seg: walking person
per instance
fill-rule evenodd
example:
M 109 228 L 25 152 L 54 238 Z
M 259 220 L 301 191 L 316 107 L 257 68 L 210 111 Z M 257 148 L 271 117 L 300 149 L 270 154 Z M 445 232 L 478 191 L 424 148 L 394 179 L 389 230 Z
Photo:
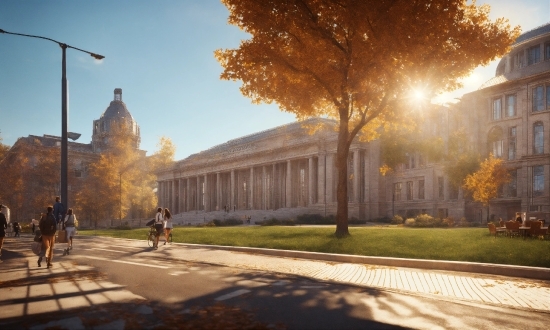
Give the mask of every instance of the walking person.
M 57 226 L 55 217 L 53 213 L 53 207 L 48 205 L 47 210 L 47 214 L 41 217 L 39 224 L 40 229 L 42 237 L 42 250 L 45 252 L 42 254 L 46 256 L 47 268 L 50 268 L 52 265 L 53 252 L 54 244 L 54 237 L 56 232 Z M 41 267 L 42 255 L 38 258 L 38 267 Z
M 0 204 L 0 256 L 1 258 L 4 238 L 6 234 L 6 230 L 8 227 L 6 216 L 1 211 L 1 210 L 3 207 L 4 206 Z M 1 259 L 0 262 L 2 262 Z
M 56 196 L 55 201 L 56 199 L 56 201 L 53 207 L 53 214 L 55 218 L 56 222 L 56 224 L 58 224 L 62 222 L 64 214 L 65 214 L 65 207 L 61 202 L 61 200 L 59 196 Z
M 75 236 L 77 220 L 72 208 L 69 208 L 65 217 L 64 222 L 67 238 L 67 248 L 64 253 L 65 254 L 69 254 L 69 250 L 72 250 L 73 246 L 73 237 Z
M 168 241 L 169 237 L 173 227 L 172 219 L 170 211 L 166 208 L 164 210 L 164 228 L 165 240 L 164 244 L 165 246 Z
M 158 245 L 159 239 L 160 236 L 163 231 L 164 225 L 164 218 L 162 212 L 163 210 L 160 206 L 157 210 L 157 213 L 155 217 L 155 228 L 157 232 L 156 234 L 155 243 L 153 247 L 154 249 L 158 249 Z

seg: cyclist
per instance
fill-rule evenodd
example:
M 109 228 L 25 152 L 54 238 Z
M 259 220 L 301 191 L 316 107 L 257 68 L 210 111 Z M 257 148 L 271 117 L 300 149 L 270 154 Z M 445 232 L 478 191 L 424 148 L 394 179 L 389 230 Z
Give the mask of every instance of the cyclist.
M 166 208 L 164 210 L 164 228 L 165 240 L 164 244 L 165 246 L 168 241 L 169 237 L 173 227 L 170 211 Z
M 153 247 L 154 249 L 158 249 L 158 246 L 159 238 L 163 230 L 164 224 L 164 220 L 162 212 L 163 209 L 160 206 L 157 210 L 157 213 L 155 217 L 155 228 L 157 232 L 156 234 L 155 243 Z

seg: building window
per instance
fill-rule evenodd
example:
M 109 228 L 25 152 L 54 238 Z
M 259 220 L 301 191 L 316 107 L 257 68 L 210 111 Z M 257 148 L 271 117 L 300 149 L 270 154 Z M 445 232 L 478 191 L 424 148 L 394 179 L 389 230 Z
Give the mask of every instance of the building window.
M 419 154 L 419 162 L 418 162 L 420 167 L 422 167 L 426 165 L 426 162 L 424 156 L 421 154 Z
M 438 196 L 440 199 L 444 199 L 444 179 L 441 175 L 439 178 L 438 176 Z
M 510 171 L 510 181 L 508 184 L 509 193 L 509 197 L 517 197 L 517 169 Z
M 406 194 L 407 200 L 412 200 L 413 198 L 413 183 L 412 181 L 408 181 L 406 184 Z
M 415 169 L 416 167 L 416 158 L 414 154 L 410 157 L 410 159 L 411 169 Z
M 513 161 L 516 157 L 516 141 L 517 133 L 515 125 L 514 127 L 509 127 L 509 138 L 508 155 L 508 159 Z
M 506 98 L 506 117 L 512 117 L 516 115 L 516 95 L 514 94 L 510 94 L 512 95 L 506 95 L 505 100 Z
M 502 158 L 503 152 L 503 133 L 501 128 L 499 127 L 495 127 L 489 132 L 488 139 L 488 148 L 491 152 L 495 158 Z
M 419 180 L 418 185 L 418 199 L 424 199 L 425 197 L 425 180 Z
M 402 183 L 394 183 L 394 201 L 400 201 L 401 199 L 401 195 Z
M 545 48 L 545 60 L 550 60 L 550 43 L 545 43 L 544 50 Z
M 533 196 L 539 196 L 543 195 L 544 191 L 544 166 L 534 166 L 533 169 Z
M 536 46 L 534 46 L 528 49 L 528 65 L 536 64 L 536 63 L 540 62 L 540 46 L 538 45 Z
M 82 176 L 82 171 L 80 170 L 76 170 L 75 168 L 74 174 L 75 172 L 75 177 L 77 178 L 81 178 Z
M 493 117 L 492 115 L 493 120 L 498 120 L 502 118 L 502 105 L 501 98 L 498 98 L 493 100 L 493 113 L 492 111 Z
M 450 185 L 449 188 L 449 199 L 453 200 L 457 200 L 458 199 L 459 191 L 459 187 L 456 187 L 452 185 Z
M 533 89 L 533 101 L 532 108 L 533 112 L 542 111 L 545 109 L 544 102 L 544 86 L 538 86 Z
M 543 122 L 536 122 L 533 126 L 533 153 L 536 154 L 543 154 L 544 152 L 544 127 L 542 123 Z

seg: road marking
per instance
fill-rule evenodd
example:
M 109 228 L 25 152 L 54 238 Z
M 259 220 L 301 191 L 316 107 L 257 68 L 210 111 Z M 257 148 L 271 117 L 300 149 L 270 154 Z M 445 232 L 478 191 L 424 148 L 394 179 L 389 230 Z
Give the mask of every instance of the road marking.
M 113 260 L 105 258 L 98 257 L 84 256 L 86 258 L 98 260 L 108 261 L 122 263 L 134 265 L 143 266 L 154 268 L 155 268 L 167 269 L 171 267 L 166 266 L 154 265 L 150 264 L 133 262 L 121 260 Z
M 217 298 L 214 299 L 217 301 L 221 301 L 229 299 L 251 292 L 250 290 L 242 289 L 241 289 L 225 295 L 223 295 Z
M 112 252 L 124 253 L 127 251 L 114 250 L 110 249 L 96 248 L 91 248 L 86 250 L 98 250 Z
M 176 271 L 168 273 L 170 275 L 177 276 L 182 274 L 186 274 L 190 272 L 187 271 Z

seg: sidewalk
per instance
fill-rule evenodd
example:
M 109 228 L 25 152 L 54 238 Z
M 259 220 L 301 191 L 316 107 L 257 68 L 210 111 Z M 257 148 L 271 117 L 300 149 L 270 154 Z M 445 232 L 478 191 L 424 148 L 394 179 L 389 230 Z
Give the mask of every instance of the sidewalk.
M 373 288 L 455 302 L 473 303 L 550 313 L 550 281 L 474 273 L 443 271 L 380 265 L 381 260 L 377 261 L 378 265 L 362 263 L 354 256 L 339 256 L 314 253 L 184 244 L 175 244 L 162 248 L 164 257 L 168 259 L 212 264 L 306 277 L 317 280 Z M 157 311 L 161 308 L 126 290 L 121 286 L 107 281 L 93 268 L 68 261 L 55 262 L 52 269 L 35 267 L 36 258 L 30 251 L 31 236 L 17 239 L 6 237 L 3 253 L 4 262 L 0 264 L 0 328 L 11 328 L 44 329 L 54 327 L 72 329 L 124 329 L 124 327 L 151 328 L 167 324 Z M 108 238 L 81 237 L 110 249 L 132 246 L 143 247 L 144 241 Z M 210 311 L 186 311 L 185 313 L 196 313 L 196 321 L 205 322 L 203 316 L 212 313 L 217 315 L 224 314 L 223 310 Z M 533 272 L 538 276 L 546 274 L 543 269 L 534 268 Z M 522 272 L 528 272 L 530 267 L 521 267 Z M 395 263 L 396 259 L 388 259 L 387 263 Z M 411 264 L 406 259 L 403 264 Z

